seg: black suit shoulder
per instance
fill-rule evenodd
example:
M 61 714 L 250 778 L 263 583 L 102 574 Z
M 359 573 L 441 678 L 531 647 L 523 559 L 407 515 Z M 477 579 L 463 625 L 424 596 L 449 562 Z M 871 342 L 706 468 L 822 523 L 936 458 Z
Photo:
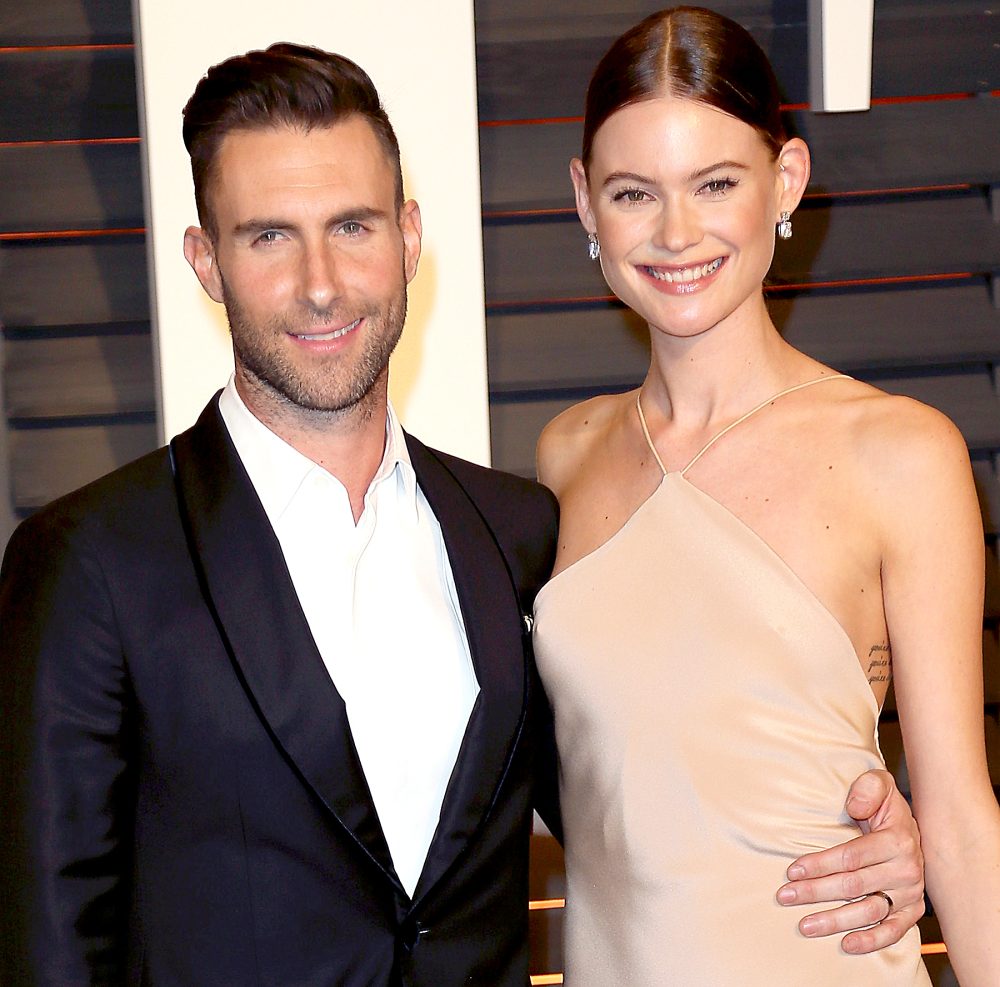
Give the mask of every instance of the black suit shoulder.
M 59 532 L 66 536 L 76 532 L 101 532 L 110 536 L 115 530 L 134 526 L 138 532 L 148 532 L 163 520 L 164 509 L 171 509 L 174 500 L 167 448 L 160 448 L 50 502 L 22 522 L 15 531 L 12 543 L 28 538 L 32 539 Z

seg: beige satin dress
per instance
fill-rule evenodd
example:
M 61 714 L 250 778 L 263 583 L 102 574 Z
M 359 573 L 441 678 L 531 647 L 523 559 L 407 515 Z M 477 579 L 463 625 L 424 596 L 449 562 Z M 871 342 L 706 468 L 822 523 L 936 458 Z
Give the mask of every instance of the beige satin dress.
M 565 965 L 567 987 L 786 987 L 859 987 L 929 985 L 916 929 L 888 950 L 861 956 L 844 954 L 838 936 L 815 940 L 803 938 L 795 925 L 812 908 L 782 907 L 774 899 L 789 863 L 800 855 L 850 840 L 859 833 L 843 809 L 849 785 L 866 769 L 884 766 L 877 743 L 877 704 L 847 632 L 798 577 L 753 530 L 686 479 L 681 471 L 666 472 L 658 488 L 609 541 L 553 578 L 537 597 L 534 636 L 538 665 L 554 709 L 560 763 L 567 874 Z

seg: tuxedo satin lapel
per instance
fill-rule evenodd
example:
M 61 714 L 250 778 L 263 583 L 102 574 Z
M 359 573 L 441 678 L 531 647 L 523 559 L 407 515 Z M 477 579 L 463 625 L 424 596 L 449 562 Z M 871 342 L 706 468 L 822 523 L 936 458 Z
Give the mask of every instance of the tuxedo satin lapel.
M 326 670 L 300 606 L 278 542 L 221 419 L 215 400 L 205 409 L 195 426 L 170 443 L 176 484 L 191 550 L 207 598 L 232 661 L 271 733 L 306 782 L 379 867 L 399 885 L 349 728 L 345 705 Z
M 524 714 L 527 682 L 522 619 L 510 573 L 490 530 L 461 485 L 432 452 L 408 435 L 407 444 L 418 482 L 440 524 L 453 574 L 480 689 L 445 796 L 440 820 L 413 898 L 418 901 L 458 858 L 491 808 L 511 757 Z

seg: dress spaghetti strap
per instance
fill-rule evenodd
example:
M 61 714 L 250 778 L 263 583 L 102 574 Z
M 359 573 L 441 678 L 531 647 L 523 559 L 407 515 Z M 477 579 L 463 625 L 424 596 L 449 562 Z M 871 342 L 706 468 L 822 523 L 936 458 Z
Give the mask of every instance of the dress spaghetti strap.
M 821 376 L 787 388 L 769 397 L 715 434 L 689 462 L 679 472 L 682 476 L 720 439 L 730 431 L 776 400 L 786 395 L 825 381 L 840 379 L 852 379 L 846 373 Z M 667 475 L 667 471 L 653 443 L 641 405 L 641 389 L 637 392 L 636 405 L 640 424 L 646 441 L 663 474 Z

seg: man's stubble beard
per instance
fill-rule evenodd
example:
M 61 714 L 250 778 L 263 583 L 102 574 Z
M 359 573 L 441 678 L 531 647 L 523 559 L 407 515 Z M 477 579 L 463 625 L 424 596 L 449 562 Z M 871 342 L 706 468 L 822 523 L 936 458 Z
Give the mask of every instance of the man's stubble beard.
M 347 412 L 363 404 L 384 372 L 402 332 L 408 306 L 405 280 L 397 295 L 381 309 L 373 306 L 362 312 L 363 322 L 354 332 L 362 332 L 360 351 L 354 356 L 336 355 L 327 361 L 317 360 L 312 373 L 305 373 L 282 349 L 282 341 L 289 332 L 303 333 L 319 325 L 329 325 L 338 321 L 334 310 L 316 310 L 300 323 L 278 316 L 262 325 L 253 323 L 223 282 L 223 298 L 232 337 L 238 375 L 242 373 L 261 395 L 279 404 L 322 416 Z

